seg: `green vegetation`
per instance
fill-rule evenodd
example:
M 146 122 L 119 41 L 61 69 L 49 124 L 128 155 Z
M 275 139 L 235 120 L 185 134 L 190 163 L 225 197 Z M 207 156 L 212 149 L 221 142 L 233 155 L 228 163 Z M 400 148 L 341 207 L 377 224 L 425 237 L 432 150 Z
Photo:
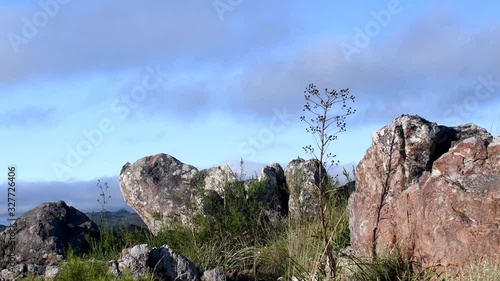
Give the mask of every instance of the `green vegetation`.
M 306 101 L 303 111 L 308 113 L 313 118 L 306 118 L 305 114 L 299 118 L 310 126 L 305 130 L 314 136 L 316 146 L 308 145 L 303 148 L 306 152 L 313 155 L 317 161 L 318 166 L 317 168 L 319 181 L 316 186 L 319 206 L 319 213 L 321 225 L 321 236 L 323 240 L 324 248 L 328 266 L 332 277 L 337 277 L 337 259 L 328 232 L 329 225 L 332 223 L 327 215 L 328 209 L 327 203 L 329 195 L 327 187 L 329 183 L 328 176 L 323 174 L 323 166 L 328 171 L 331 166 L 339 163 L 334 161 L 335 155 L 327 151 L 331 142 L 337 139 L 337 134 L 346 131 L 346 117 L 355 113 L 355 110 L 346 106 L 349 100 L 354 102 L 355 97 L 349 93 L 349 89 L 343 89 L 338 92 L 335 90 L 329 91 L 326 88 L 323 95 L 314 84 L 310 84 L 304 92 Z M 333 105 L 340 105 L 341 114 L 334 116 L 330 116 Z M 319 149 L 319 153 L 315 152 L 315 149 Z
M 151 247 L 157 247 L 166 244 L 192 261 L 202 270 L 211 269 L 217 266 L 224 266 L 227 271 L 238 276 L 239 280 L 276 280 L 279 276 L 289 280 L 294 276 L 301 280 L 322 280 L 326 273 L 324 246 L 322 236 L 322 223 L 320 217 L 300 217 L 293 220 L 288 217 L 272 217 L 267 214 L 266 207 L 256 199 L 261 195 L 263 185 L 256 180 L 250 180 L 246 187 L 242 182 L 232 181 L 221 182 L 221 186 L 226 196 L 223 204 L 214 204 L 221 199 L 207 193 L 204 199 L 209 216 L 197 216 L 193 227 L 183 227 L 179 225 L 163 230 L 156 236 L 144 231 L 128 229 L 124 226 L 112 229 L 104 223 L 101 228 L 101 240 L 87 238 L 91 247 L 90 253 L 82 257 L 75 256 L 68 250 L 67 260 L 63 262 L 57 280 L 132 280 L 131 274 L 126 272 L 118 278 L 108 271 L 107 261 L 117 258 L 122 249 L 134 245 L 146 243 Z M 456 276 L 447 275 L 431 269 L 414 273 L 410 263 L 396 251 L 391 253 L 378 255 L 376 259 L 364 259 L 348 256 L 337 259 L 337 275 L 334 280 L 428 280 L 432 277 L 447 276 L 441 280 L 499 280 L 500 270 L 498 263 L 484 262 L 470 268 L 470 275 L 460 274 Z M 325 215 L 329 222 L 327 231 L 329 242 L 333 250 L 337 253 L 349 243 L 347 195 L 328 196 Z M 141 280 L 154 280 L 153 275 L 147 275 Z M 28 276 L 25 280 L 38 280 Z M 333 187 L 329 192 L 336 192 Z
M 493 281 L 500 280 L 500 259 L 495 261 L 491 260 L 481 260 L 475 263 L 470 265 L 468 268 L 460 270 L 459 274 L 446 274 L 446 280 L 455 281 L 475 281 L 479 280 L 484 281 Z
M 155 236 L 146 231 L 128 228 L 124 225 L 116 228 L 102 222 L 100 229 L 100 239 L 85 237 L 91 248 L 88 255 L 78 257 L 68 251 L 66 260 L 62 264 L 57 280 L 133 280 L 129 271 L 118 277 L 109 272 L 108 261 L 118 258 L 122 249 L 140 244 L 147 244 L 151 248 L 167 244 L 175 251 L 180 253 L 196 264 L 203 271 L 222 265 L 229 274 L 237 276 L 239 280 L 275 280 L 280 277 L 290 281 L 294 277 L 300 280 L 398 280 L 402 281 L 425 280 L 453 280 L 458 281 L 487 280 L 500 280 L 500 267 L 497 262 L 482 261 L 459 273 L 441 272 L 432 268 L 416 271 L 412 262 L 397 250 L 383 253 L 376 253 L 371 257 L 357 257 L 342 253 L 350 241 L 349 222 L 347 207 L 349 191 L 338 192 L 338 180 L 320 172 L 317 188 L 320 209 L 319 216 L 308 216 L 300 211 L 298 217 L 284 216 L 274 211 L 262 200 L 265 186 L 255 178 L 243 182 L 243 159 L 238 180 L 230 180 L 228 176 L 219 183 L 218 192 L 203 189 L 204 183 L 202 176 L 194 179 L 192 183 L 197 198 L 201 198 L 200 202 L 193 203 L 203 211 L 193 215 L 193 226 L 187 227 L 174 222 Z M 312 83 L 305 91 L 307 103 L 304 110 L 316 116 L 312 119 L 300 118 L 310 125 L 308 131 L 316 135 L 316 143 L 320 153 L 316 155 L 312 146 L 305 147 L 321 164 L 334 163 L 332 154 L 326 153 L 330 142 L 336 139 L 336 134 L 345 131 L 345 117 L 355 112 L 346 107 L 346 100 L 355 98 L 346 90 L 326 92 L 327 98 L 322 100 L 318 91 Z M 297 193 L 303 185 L 304 175 L 291 175 L 288 180 L 291 193 Z M 327 116 L 328 110 L 338 102 L 346 113 L 332 117 Z M 105 193 L 107 185 L 104 189 L 98 184 L 101 190 L 99 202 L 104 213 L 108 197 Z M 158 211 L 152 214 L 155 220 L 164 220 Z M 348 183 L 353 180 L 345 169 L 344 174 Z M 141 280 L 154 280 L 154 276 L 149 274 Z M 25 280 L 38 280 L 28 276 Z M 310 206 L 299 206 L 301 210 Z M 330 131 L 336 125 L 337 131 Z
M 159 221 L 163 220 L 163 217 L 161 213 L 157 211 L 156 211 L 152 213 L 152 216 L 154 220 L 158 220 Z

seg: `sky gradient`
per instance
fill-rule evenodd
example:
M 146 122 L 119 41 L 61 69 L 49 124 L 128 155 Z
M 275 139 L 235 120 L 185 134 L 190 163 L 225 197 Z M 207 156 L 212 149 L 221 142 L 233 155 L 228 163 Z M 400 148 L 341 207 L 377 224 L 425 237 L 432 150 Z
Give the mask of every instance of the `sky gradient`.
M 1 1 L 0 8 L 0 128 L 1 135 L 0 165 L 5 171 L 0 177 L 1 189 L 6 189 L 8 165 L 17 165 L 19 214 L 43 202 L 63 200 L 81 210 L 99 210 L 97 180 L 110 181 L 110 210 L 125 206 L 120 194 L 117 177 L 123 165 L 143 157 L 163 152 L 201 169 L 228 163 L 235 167 L 242 157 L 250 174 L 265 164 L 276 162 L 284 165 L 298 156 L 309 159 L 301 147 L 313 143 L 312 136 L 305 132 L 306 124 L 299 119 L 305 101 L 303 92 L 309 83 L 315 83 L 319 89 L 348 89 L 357 98 L 353 106 L 358 112 L 347 120 L 347 129 L 331 147 L 342 165 L 355 165 L 363 156 L 371 141 L 371 134 L 402 114 L 416 114 L 442 125 L 478 124 L 496 135 L 500 134 L 500 19 L 498 13 L 500 6 L 497 1 L 483 1 L 479 4 L 466 1 L 354 1 L 338 4 L 333 1 L 230 1 L 226 0 L 154 1 L 141 2 L 124 0 L 96 1 L 42 0 L 38 1 Z M 0 217 L 6 217 L 6 198 L 2 198 Z

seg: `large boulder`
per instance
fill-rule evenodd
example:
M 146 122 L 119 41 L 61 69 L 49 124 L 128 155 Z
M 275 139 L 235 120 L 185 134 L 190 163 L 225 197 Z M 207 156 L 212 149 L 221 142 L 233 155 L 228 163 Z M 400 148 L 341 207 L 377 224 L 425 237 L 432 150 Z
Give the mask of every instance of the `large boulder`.
M 168 227 L 169 223 L 173 221 L 180 222 L 184 224 L 188 224 L 192 211 L 192 198 L 193 192 L 192 181 L 199 171 L 194 166 L 183 163 L 174 157 L 162 153 L 151 156 L 145 157 L 138 160 L 133 164 L 127 163 L 123 166 L 119 178 L 121 192 L 126 202 L 142 219 L 152 233 L 157 234 L 161 228 Z
M 118 260 L 109 261 L 110 271 L 117 275 L 121 275 L 126 269 L 129 269 L 134 279 L 138 279 L 149 273 L 154 273 L 158 277 L 154 280 L 163 280 L 167 281 L 174 280 L 178 280 L 195 281 L 200 280 L 200 273 L 198 269 L 190 260 L 178 253 L 171 250 L 167 244 L 157 248 L 150 249 L 146 243 L 129 248 L 123 249 Z
M 313 159 L 306 160 L 299 158 L 291 161 L 287 166 L 284 173 L 286 178 L 287 185 L 289 192 L 289 214 L 294 218 L 302 216 L 313 216 L 319 214 L 320 210 L 319 199 L 318 195 L 319 191 L 318 187 L 320 178 L 319 172 L 321 167 L 326 185 L 331 184 L 331 179 L 328 175 L 326 170 L 319 160 Z
M 224 195 L 223 186 L 227 183 L 237 180 L 236 176 L 227 165 L 210 168 L 199 171 L 193 166 L 182 162 L 172 156 L 163 153 L 145 157 L 138 160 L 133 164 L 127 163 L 122 168 L 119 179 L 121 192 L 126 202 L 142 219 L 152 233 L 156 235 L 162 228 L 171 226 L 172 222 L 187 226 L 192 225 L 193 214 L 199 213 L 204 214 L 203 208 L 204 204 L 203 199 L 207 196 L 216 197 L 217 201 L 223 202 Z
M 0 234 L 0 263 L 2 271 L 1 275 L 4 280 L 12 280 L 17 276 L 30 272 L 37 275 L 45 275 L 50 276 L 70 247 L 75 254 L 80 255 L 88 252 L 89 248 L 83 235 L 88 234 L 92 237 L 98 238 L 99 234 L 98 226 L 83 213 L 74 208 L 69 206 L 63 201 L 52 203 L 44 203 L 27 212 L 17 219 Z
M 440 126 L 418 116 L 402 115 L 373 135 L 371 146 L 357 166 L 355 191 L 349 200 L 351 242 L 353 250 L 360 254 L 370 255 L 374 244 L 376 253 L 398 247 L 420 267 L 435 266 L 463 266 L 482 258 L 500 258 L 500 138 L 495 139 L 483 128 L 470 124 L 453 127 Z
M 262 195 L 260 200 L 269 206 L 270 210 L 277 212 L 282 215 L 288 215 L 288 206 L 289 194 L 286 182 L 285 175 L 284 171 L 280 164 L 275 163 L 264 166 L 262 169 L 260 175 L 257 180 L 262 184 Z

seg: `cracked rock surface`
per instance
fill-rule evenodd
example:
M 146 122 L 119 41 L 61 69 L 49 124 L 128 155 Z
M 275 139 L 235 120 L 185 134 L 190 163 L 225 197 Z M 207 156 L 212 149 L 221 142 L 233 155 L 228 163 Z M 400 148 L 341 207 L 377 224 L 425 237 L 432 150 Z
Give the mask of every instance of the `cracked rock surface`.
M 494 138 L 484 129 L 472 124 L 467 124 L 454 127 L 439 126 L 418 116 L 402 115 L 372 135 L 372 144 L 358 165 L 356 173 L 356 189 L 349 201 L 351 241 L 353 250 L 364 255 L 370 254 L 375 230 L 377 252 L 399 245 L 406 254 L 420 267 L 435 266 L 455 266 L 466 265 L 480 258 L 500 258 L 500 137 Z

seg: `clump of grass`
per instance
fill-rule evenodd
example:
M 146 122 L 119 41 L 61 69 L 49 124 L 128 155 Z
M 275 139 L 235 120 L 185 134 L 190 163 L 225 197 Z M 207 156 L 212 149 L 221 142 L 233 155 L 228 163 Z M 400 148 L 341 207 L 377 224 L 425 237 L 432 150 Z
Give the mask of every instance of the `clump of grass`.
M 427 268 L 419 270 L 415 270 L 412 261 L 397 248 L 390 251 L 383 252 L 375 257 L 363 258 L 350 257 L 354 264 L 349 275 L 349 280 L 369 281 L 373 280 L 388 281 L 396 280 L 401 281 L 440 280 L 438 271 L 432 268 Z
M 193 221 L 193 226 L 189 228 L 178 225 L 160 231 L 159 236 L 176 251 L 180 252 L 203 270 L 214 268 L 221 265 L 228 270 L 240 274 L 256 276 L 265 276 L 276 279 L 280 273 L 276 268 L 266 269 L 265 260 L 269 261 L 268 245 L 274 240 L 282 236 L 284 231 L 284 222 L 279 218 L 273 221 L 269 217 L 269 208 L 260 200 L 264 191 L 264 184 L 254 179 L 248 181 L 228 180 L 227 178 L 220 183 L 219 189 L 224 198 L 214 192 L 198 189 L 199 194 L 202 198 L 203 215 L 199 214 L 195 215 Z M 204 182 L 198 180 L 197 184 L 202 187 Z
M 495 281 L 500 280 L 500 258 L 495 260 L 483 259 L 472 264 L 465 268 L 460 269 L 456 275 L 450 272 L 446 274 L 446 280 L 455 281 Z
M 285 250 L 287 254 L 287 265 L 285 275 L 290 278 L 293 276 L 301 280 L 308 279 L 323 278 L 328 275 L 326 271 L 331 267 L 325 267 L 325 259 L 326 255 L 322 233 L 322 218 L 317 216 L 309 217 L 302 216 L 294 219 L 290 218 L 287 223 L 287 232 L 285 240 L 282 244 L 286 247 Z M 350 243 L 347 204 L 347 200 L 342 197 L 331 195 L 326 203 L 325 218 L 328 222 L 326 231 L 328 240 L 331 246 L 332 254 L 336 257 L 341 249 L 345 248 Z M 336 191 L 330 188 L 331 193 Z M 337 258 L 333 259 L 337 262 Z
M 154 276 L 150 273 L 146 274 L 140 279 L 134 279 L 130 271 L 126 270 L 118 276 L 117 276 L 110 271 L 106 261 L 97 259 L 91 256 L 83 257 L 75 255 L 70 248 L 67 252 L 66 259 L 60 265 L 59 271 L 56 278 L 53 280 L 62 281 L 140 281 L 153 280 Z M 42 277 L 38 276 L 29 275 L 21 280 L 39 281 L 46 280 Z
M 98 281 L 103 280 L 110 280 L 112 272 L 109 272 L 105 262 L 98 260 L 94 258 L 81 258 L 76 256 L 70 251 L 68 251 L 67 260 L 62 263 L 56 280 L 94 280 Z

